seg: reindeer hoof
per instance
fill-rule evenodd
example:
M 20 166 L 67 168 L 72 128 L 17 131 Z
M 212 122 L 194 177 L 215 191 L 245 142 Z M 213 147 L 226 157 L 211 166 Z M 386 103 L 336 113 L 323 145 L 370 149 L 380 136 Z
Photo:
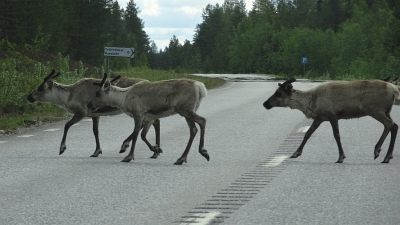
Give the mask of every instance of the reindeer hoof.
M 102 154 L 102 150 L 100 149 L 98 150 L 97 150 L 89 157 L 98 157 L 100 153 L 101 154 Z
M 154 153 L 150 158 L 155 159 L 157 159 L 159 155 L 158 153 Z
M 63 154 L 65 152 L 66 148 L 66 146 L 61 146 L 63 147 L 60 147 L 59 155 Z
M 300 156 L 301 156 L 302 153 L 298 152 L 297 152 L 293 153 L 293 155 L 289 158 L 296 158 Z
M 202 149 L 204 150 L 200 151 L 200 154 L 207 159 L 208 162 L 210 159 L 210 157 L 207 151 L 208 150 Z
M 389 163 L 390 159 L 394 158 L 392 157 L 394 156 L 386 156 L 383 162 L 382 160 L 382 163 Z
M 184 161 L 186 163 L 187 163 L 186 160 L 187 159 L 183 159 L 181 158 L 177 160 L 174 164 L 175 165 L 182 165 Z
M 153 152 L 158 153 L 163 153 L 163 151 L 160 147 L 156 145 L 157 146 L 153 146 Z
M 343 160 L 339 160 L 337 161 L 335 162 L 337 163 L 343 163 Z
M 379 150 L 375 150 L 374 155 L 374 160 L 379 157 L 379 155 L 381 151 L 381 149 L 377 149 Z
M 124 153 L 129 146 L 129 143 L 123 143 L 122 145 L 119 153 Z
M 131 158 L 128 156 L 124 158 L 121 162 L 129 162 L 133 159 Z

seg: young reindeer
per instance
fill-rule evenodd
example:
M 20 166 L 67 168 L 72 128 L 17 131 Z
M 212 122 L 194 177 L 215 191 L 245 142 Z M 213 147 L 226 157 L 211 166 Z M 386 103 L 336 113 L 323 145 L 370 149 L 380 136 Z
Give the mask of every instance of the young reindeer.
M 99 84 L 100 88 L 96 93 L 96 95 L 88 105 L 88 108 L 95 110 L 104 103 L 111 106 L 120 108 L 124 113 L 133 118 L 135 123 L 134 127 L 132 144 L 130 152 L 121 162 L 128 162 L 134 159 L 134 154 L 135 144 L 140 130 L 143 129 L 142 136 L 146 134 L 153 121 L 160 118 L 178 114 L 185 117 L 190 131 L 190 137 L 185 150 L 181 157 L 174 164 L 181 165 L 187 161 L 187 157 L 194 138 L 197 132 L 196 123 L 200 126 L 200 138 L 199 153 L 209 161 L 209 155 L 204 147 L 204 140 L 206 119 L 196 114 L 196 111 L 200 105 L 202 98 L 206 96 L 207 91 L 203 83 L 197 81 L 186 79 L 181 79 L 167 80 L 155 82 L 144 81 L 127 88 L 122 88 L 111 85 L 110 81 L 106 80 L 108 74 L 104 74 L 103 81 Z
M 66 149 L 66 139 L 69 128 L 81 120 L 85 117 L 91 117 L 93 122 L 93 131 L 96 142 L 96 150 L 90 157 L 96 157 L 102 153 L 98 135 L 99 116 L 122 114 L 121 110 L 115 107 L 108 106 L 104 104 L 94 111 L 88 110 L 87 105 L 89 102 L 95 95 L 97 88 L 93 86 L 93 82 L 100 82 L 100 79 L 90 78 L 84 78 L 71 85 L 65 85 L 53 81 L 54 78 L 58 77 L 60 73 L 56 74 L 54 68 L 51 73 L 47 76 L 37 89 L 27 96 L 27 100 L 31 103 L 37 102 L 50 103 L 62 107 L 69 113 L 73 114 L 73 117 L 64 125 L 64 132 L 61 143 L 59 152 L 60 156 Z M 156 132 L 156 145 L 152 147 L 144 136 L 144 140 L 154 154 L 151 158 L 156 158 L 162 151 L 160 147 L 160 124 L 159 120 L 155 120 L 153 124 Z M 121 87 L 127 87 L 145 80 L 141 79 L 128 78 L 126 79 L 122 79 L 117 83 Z M 129 143 L 132 139 L 132 134 L 124 141 L 120 151 L 120 153 L 124 152 L 127 147 L 129 147 Z
M 338 123 L 338 119 L 346 119 L 357 118 L 365 116 L 370 116 L 382 123 L 384 126 L 384 130 L 379 140 L 375 146 L 374 155 L 376 159 L 379 155 L 383 143 L 389 132 L 391 132 L 391 138 L 389 147 L 386 157 L 382 163 L 389 163 L 389 160 L 393 158 L 392 155 L 398 129 L 398 125 L 391 119 L 390 114 L 392 106 L 395 100 L 399 99 L 399 89 L 393 84 L 383 81 L 377 80 L 355 81 L 343 81 L 327 82 L 306 91 L 302 91 L 293 89 L 292 83 L 296 81 L 293 77 L 282 84 L 279 84 L 279 88 L 275 92 L 263 105 L 268 110 L 274 107 L 288 107 L 302 111 L 306 117 L 314 119 L 313 123 L 306 133 L 302 142 L 291 158 L 296 158 L 302 154 L 303 148 L 307 141 L 322 122 L 329 121 L 332 127 L 334 136 L 339 149 L 339 158 L 337 163 L 342 163 L 345 157 L 342 147 L 340 139 Z

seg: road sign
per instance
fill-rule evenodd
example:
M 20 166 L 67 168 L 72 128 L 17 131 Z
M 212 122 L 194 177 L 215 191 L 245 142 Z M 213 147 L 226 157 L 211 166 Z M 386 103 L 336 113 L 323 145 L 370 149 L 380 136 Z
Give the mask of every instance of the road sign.
M 134 49 L 133 47 L 131 48 L 111 47 L 104 47 L 104 56 L 113 57 L 124 57 L 133 58 L 134 56 Z
M 301 61 L 302 61 L 303 64 L 306 64 L 308 62 L 308 58 L 306 57 L 302 57 Z

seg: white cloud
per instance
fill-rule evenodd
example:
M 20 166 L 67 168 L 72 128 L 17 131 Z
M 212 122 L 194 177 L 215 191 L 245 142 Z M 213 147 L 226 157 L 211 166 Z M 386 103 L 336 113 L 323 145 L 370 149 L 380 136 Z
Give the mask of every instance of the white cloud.
M 142 7 L 142 9 L 139 8 L 140 11 L 141 9 L 141 14 L 150 16 L 154 16 L 156 17 L 160 15 L 161 13 L 160 7 L 158 1 L 159 0 L 139 0 L 141 1 L 137 1 L 136 6 L 141 5 Z
M 188 16 L 192 18 L 196 16 L 199 16 L 202 11 L 202 9 L 192 7 L 188 6 L 183 6 L 179 8 L 174 10 L 174 11 L 178 11 L 178 12 L 180 11 L 187 15 Z
M 155 42 L 158 48 L 164 50 L 165 46 L 168 46 L 170 39 L 175 35 L 181 43 L 186 40 L 192 41 L 193 37 L 195 33 L 196 25 L 201 24 L 203 20 L 201 16 L 205 7 L 209 4 L 214 5 L 218 3 L 221 7 L 225 0 L 134 0 L 134 2 L 140 11 L 139 16 L 144 23 L 144 29 L 149 36 L 149 38 Z M 247 10 L 251 10 L 253 0 L 245 0 Z M 129 0 L 118 0 L 120 6 L 125 8 Z

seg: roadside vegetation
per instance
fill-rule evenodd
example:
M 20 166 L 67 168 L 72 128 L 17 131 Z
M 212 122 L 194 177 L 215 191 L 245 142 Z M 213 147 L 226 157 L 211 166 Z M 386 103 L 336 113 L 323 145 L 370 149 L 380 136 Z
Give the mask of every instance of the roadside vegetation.
M 44 122 L 55 121 L 65 119 L 69 116 L 65 110 L 51 104 L 37 103 L 31 104 L 27 102 L 26 97 L 30 92 L 34 91 L 43 80 L 50 72 L 54 68 L 62 74 L 54 80 L 57 82 L 65 84 L 71 84 L 85 77 L 91 77 L 102 78 L 105 71 L 104 66 L 88 68 L 81 62 L 74 62 L 70 60 L 68 56 L 63 56 L 59 54 L 55 56 L 49 56 L 35 55 L 33 59 L 25 54 L 14 49 L 7 52 L 7 56 L 0 60 L 0 129 L 6 132 L 10 132 L 17 128 L 24 127 Z M 130 77 L 142 78 L 154 81 L 167 79 L 188 78 L 198 80 L 205 83 L 206 87 L 210 89 L 224 84 L 226 81 L 220 79 L 190 76 L 182 73 L 177 73 L 172 70 L 167 71 L 147 69 L 149 68 L 134 67 L 130 69 Z M 114 71 L 110 71 L 111 76 L 120 75 L 127 78 L 127 71 Z M 42 62 L 34 58 L 41 58 L 42 57 L 53 58 L 49 60 Z M 3 41 L 3 44 L 10 44 Z

